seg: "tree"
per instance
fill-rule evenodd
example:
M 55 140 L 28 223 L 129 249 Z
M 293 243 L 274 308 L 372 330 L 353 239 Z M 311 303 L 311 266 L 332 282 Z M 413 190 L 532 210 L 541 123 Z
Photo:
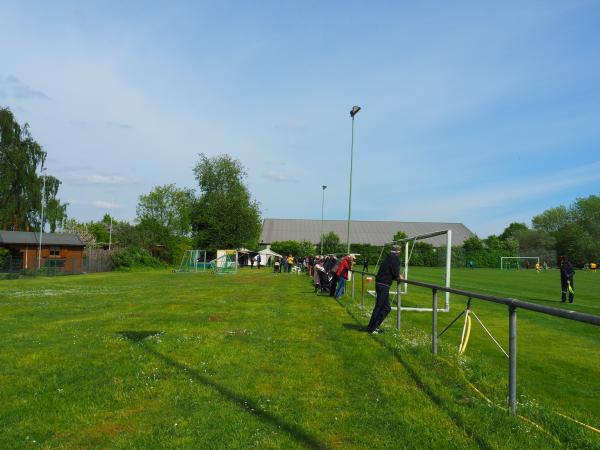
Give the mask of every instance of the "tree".
M 322 238 L 323 242 L 323 254 L 334 254 L 344 252 L 341 245 L 339 236 L 334 232 L 330 232 L 325 234 L 324 234 Z
M 21 127 L 17 122 L 10 110 L 0 107 L 0 227 L 4 229 L 19 230 L 40 229 L 43 178 L 37 175 L 37 166 L 43 166 L 47 154 L 32 137 L 27 124 Z M 67 205 L 61 204 L 57 197 L 60 181 L 52 176 L 46 176 L 44 223 L 49 223 L 52 232 L 66 217 L 66 209 Z
M 241 247 L 257 248 L 261 227 L 259 204 L 252 199 L 248 189 L 245 184 L 246 172 L 240 162 L 227 155 L 220 155 L 210 158 L 204 154 L 199 154 L 199 161 L 193 169 L 200 188 L 200 196 L 194 204 L 191 221 L 196 241 L 200 247 L 214 252 L 218 249 L 237 248 Z
M 515 237 L 516 234 L 525 231 L 529 230 L 529 229 L 526 224 L 522 223 L 513 222 L 507 227 L 499 237 L 501 240 L 505 240 L 511 237 Z
M 397 242 L 408 237 L 408 235 L 403 231 L 399 231 L 393 236 L 392 241 Z
M 475 235 L 463 241 L 463 247 L 466 252 L 470 252 L 482 250 L 484 249 L 484 244 L 482 240 L 478 237 Z
M 565 206 L 561 206 L 557 207 L 551 208 L 532 218 L 532 222 L 533 228 L 536 230 L 548 233 L 556 233 L 564 226 L 571 222 L 571 215 Z
M 161 186 L 156 186 L 149 194 L 140 196 L 138 205 L 136 209 L 138 222 L 147 221 L 151 221 L 162 226 L 174 235 L 183 236 L 189 235 L 191 228 L 191 212 L 194 199 L 194 195 L 192 189 L 179 189 L 173 183 Z

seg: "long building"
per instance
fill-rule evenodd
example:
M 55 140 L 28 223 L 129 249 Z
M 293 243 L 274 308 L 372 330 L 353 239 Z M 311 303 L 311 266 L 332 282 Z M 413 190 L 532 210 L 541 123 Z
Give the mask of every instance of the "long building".
M 463 223 L 426 222 L 378 221 L 351 221 L 351 242 L 361 244 L 383 245 L 392 241 L 394 235 L 399 231 L 405 232 L 409 237 L 442 230 L 452 230 L 452 244 L 456 246 L 461 245 L 467 239 L 475 235 Z M 307 241 L 317 245 L 320 241 L 321 229 L 321 220 L 295 219 L 264 219 L 260 240 L 260 245 L 269 245 L 274 242 L 290 240 L 297 241 Z M 336 233 L 342 242 L 346 242 L 347 232 L 347 220 L 324 220 L 322 229 L 324 234 L 331 232 Z M 424 240 L 437 248 L 446 244 L 446 237 L 442 235 Z

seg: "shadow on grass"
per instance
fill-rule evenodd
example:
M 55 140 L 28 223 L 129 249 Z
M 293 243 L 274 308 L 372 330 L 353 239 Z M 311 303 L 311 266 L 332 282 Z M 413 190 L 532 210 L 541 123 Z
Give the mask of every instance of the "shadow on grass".
M 367 327 L 359 324 L 353 323 L 345 323 L 344 322 L 343 327 L 350 330 L 357 331 L 365 332 L 367 331 Z
M 444 411 L 447 415 L 457 427 L 462 430 L 483 449 L 491 449 L 492 447 L 487 443 L 483 437 L 477 435 L 474 431 L 469 429 L 466 424 L 459 415 L 446 406 L 444 400 L 437 395 L 433 391 L 422 379 L 412 366 L 406 360 L 400 352 L 383 340 L 372 334 L 369 334 L 371 338 L 395 357 L 398 362 L 402 365 L 413 381 L 417 386 L 440 410 Z M 348 314 L 355 321 L 357 329 L 363 329 L 359 318 L 348 308 L 349 304 L 345 304 L 338 300 L 338 304 L 344 308 Z M 350 328 L 347 324 L 343 324 L 346 328 Z
M 282 419 L 267 411 L 261 410 L 259 405 L 250 398 L 239 394 L 218 383 L 188 366 L 160 353 L 148 345 L 144 340 L 149 337 L 162 334 L 160 331 L 122 331 L 117 333 L 132 342 L 137 344 L 139 348 L 162 361 L 168 366 L 185 373 L 185 376 L 191 378 L 197 382 L 210 388 L 231 402 L 244 411 L 255 416 L 259 419 L 278 427 L 286 432 L 300 444 L 308 448 L 321 449 L 329 448 L 326 445 L 297 425 L 288 423 Z

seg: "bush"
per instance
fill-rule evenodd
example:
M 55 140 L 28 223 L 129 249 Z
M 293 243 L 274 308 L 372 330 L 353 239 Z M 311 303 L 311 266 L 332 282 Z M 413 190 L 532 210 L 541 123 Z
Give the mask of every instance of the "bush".
M 0 248 L 0 269 L 4 267 L 4 266 L 8 260 L 10 252 L 6 249 L 4 248 Z
M 123 269 L 127 269 L 139 267 L 151 267 L 155 268 L 164 267 L 164 263 L 157 258 L 153 257 L 148 251 L 142 248 L 132 246 L 118 251 L 112 256 L 113 265 L 116 270 Z

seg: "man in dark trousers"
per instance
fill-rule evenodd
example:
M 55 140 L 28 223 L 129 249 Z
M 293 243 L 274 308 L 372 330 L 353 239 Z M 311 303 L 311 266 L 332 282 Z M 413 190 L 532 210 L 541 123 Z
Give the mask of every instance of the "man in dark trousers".
M 572 303 L 574 299 L 574 269 L 572 265 L 565 256 L 560 256 L 560 267 L 561 285 L 562 295 L 561 302 L 564 303 L 567 297 L 568 292 L 569 303 Z
M 376 302 L 367 330 L 373 334 L 377 333 L 379 327 L 385 319 L 391 310 L 391 306 L 389 300 L 389 290 L 393 281 L 398 281 L 403 280 L 400 270 L 401 262 L 399 255 L 401 248 L 397 245 L 393 245 L 390 253 L 382 263 L 378 271 L 376 278 Z
M 369 261 L 368 256 L 365 256 L 363 260 L 363 270 L 364 272 L 368 272 L 369 266 Z

